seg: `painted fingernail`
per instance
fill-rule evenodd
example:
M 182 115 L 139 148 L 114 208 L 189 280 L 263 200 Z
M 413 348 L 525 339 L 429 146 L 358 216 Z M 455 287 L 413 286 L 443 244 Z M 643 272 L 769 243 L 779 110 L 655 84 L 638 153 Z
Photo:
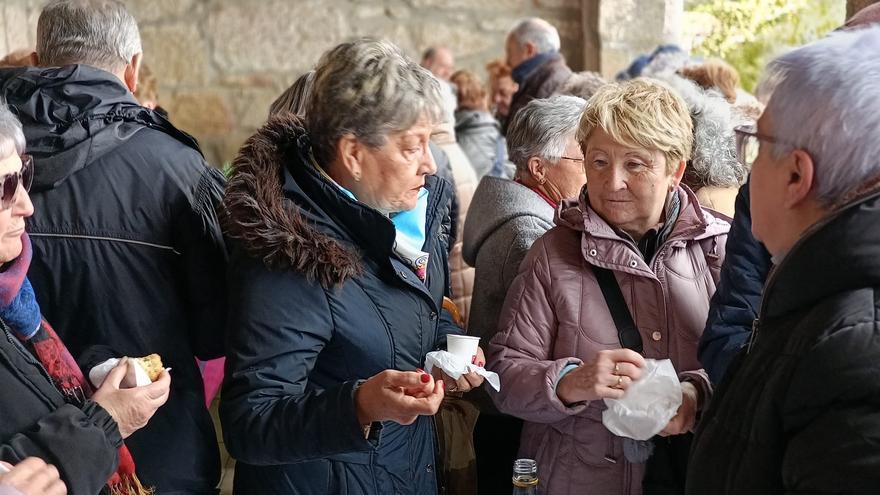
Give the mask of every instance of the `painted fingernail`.
M 485 363 L 481 361 L 482 362 L 480 362 L 476 364 L 480 367 L 484 367 L 485 365 Z
M 424 383 L 428 383 L 430 380 L 430 376 L 427 374 L 422 374 L 420 378 L 421 382 Z
M 476 356 L 473 356 L 472 359 L 472 364 L 475 364 L 476 360 Z

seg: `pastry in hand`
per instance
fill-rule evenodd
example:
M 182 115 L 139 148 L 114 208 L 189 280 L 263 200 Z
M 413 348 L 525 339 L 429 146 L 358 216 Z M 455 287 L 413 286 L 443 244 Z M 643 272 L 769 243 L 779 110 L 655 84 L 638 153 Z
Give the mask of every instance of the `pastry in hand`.
M 147 356 L 134 359 L 146 372 L 152 382 L 156 381 L 163 371 L 164 367 L 160 357 L 158 354 L 151 354 Z

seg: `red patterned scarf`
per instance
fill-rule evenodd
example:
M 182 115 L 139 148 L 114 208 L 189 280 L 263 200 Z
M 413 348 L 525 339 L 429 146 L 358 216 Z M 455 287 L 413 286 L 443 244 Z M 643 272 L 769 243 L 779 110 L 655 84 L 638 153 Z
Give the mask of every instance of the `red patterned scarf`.
M 0 273 L 0 317 L 46 369 L 53 382 L 69 403 L 80 406 L 93 392 L 92 388 L 83 375 L 75 360 L 50 325 L 39 316 L 39 309 L 26 275 L 32 258 L 32 250 L 29 238 L 25 232 L 22 236 L 22 252 L 17 259 L 5 265 Z M 143 487 L 135 473 L 135 463 L 127 447 L 123 444 L 119 450 L 119 464 L 117 470 L 106 483 L 111 495 L 151 495 L 154 490 Z

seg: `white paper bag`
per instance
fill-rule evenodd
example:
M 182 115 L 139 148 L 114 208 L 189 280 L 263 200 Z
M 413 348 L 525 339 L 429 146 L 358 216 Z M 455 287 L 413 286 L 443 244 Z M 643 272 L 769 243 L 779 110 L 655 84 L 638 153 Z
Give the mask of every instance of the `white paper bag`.
M 603 399 L 608 408 L 603 412 L 602 421 L 606 428 L 615 435 L 640 440 L 647 440 L 661 432 L 675 415 L 682 402 L 682 392 L 681 385 L 674 367 L 669 359 L 660 360 L 646 359 L 646 366 L 641 377 L 630 385 L 622 399 Z
M 438 367 L 453 379 L 457 380 L 464 374 L 471 372 L 475 372 L 483 377 L 496 391 L 500 391 L 500 378 L 497 373 L 486 370 L 486 369 L 467 362 L 463 359 L 446 351 L 435 351 L 427 354 L 426 359 L 425 370 L 430 374 L 435 366 Z

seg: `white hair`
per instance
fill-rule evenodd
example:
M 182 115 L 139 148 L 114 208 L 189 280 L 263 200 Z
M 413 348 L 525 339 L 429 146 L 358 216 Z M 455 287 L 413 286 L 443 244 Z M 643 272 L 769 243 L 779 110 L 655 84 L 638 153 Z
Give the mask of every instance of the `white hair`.
M 556 164 L 564 154 L 567 143 L 577 132 L 580 119 L 587 102 L 579 97 L 559 95 L 546 99 L 536 99 L 531 101 L 516 114 L 511 122 L 506 136 L 509 158 L 516 166 L 518 172 L 528 171 L 528 161 L 533 157 L 538 157 L 546 160 L 552 164 Z
M 766 111 L 773 116 L 769 133 L 778 141 L 772 144 L 772 155 L 778 159 L 795 149 L 803 149 L 812 157 L 815 168 L 815 197 L 825 207 L 831 207 L 867 182 L 880 176 L 880 138 L 877 134 L 880 127 L 880 114 L 878 107 L 880 96 L 880 26 L 862 30 L 833 33 L 828 37 L 782 55 L 769 64 L 766 79 L 773 87 Z
M 736 151 L 736 143 L 730 105 L 717 90 L 705 90 L 689 80 L 671 73 L 652 76 L 666 83 L 686 102 L 694 127 L 694 145 L 691 157 L 688 162 L 683 181 L 695 190 L 705 186 L 728 187 L 739 187 L 745 180 L 747 171 L 737 158 Z
M 20 121 L 5 103 L 0 98 L 0 160 L 5 159 L 13 155 L 13 153 L 20 155 L 25 152 L 25 138 Z
M 134 55 L 142 52 L 141 41 L 136 21 L 121 2 L 114 0 L 55 0 L 44 7 L 38 20 L 36 50 L 41 66 L 60 66 L 74 64 L 85 64 L 114 72 L 130 63 Z
M 521 21 L 510 31 L 509 36 L 521 46 L 525 46 L 526 43 L 533 43 L 537 49 L 538 53 L 547 53 L 558 52 L 561 47 L 561 42 L 557 29 L 548 22 L 540 18 L 533 17 Z

